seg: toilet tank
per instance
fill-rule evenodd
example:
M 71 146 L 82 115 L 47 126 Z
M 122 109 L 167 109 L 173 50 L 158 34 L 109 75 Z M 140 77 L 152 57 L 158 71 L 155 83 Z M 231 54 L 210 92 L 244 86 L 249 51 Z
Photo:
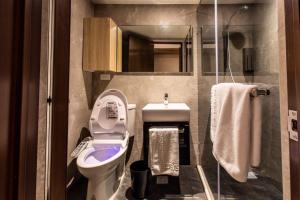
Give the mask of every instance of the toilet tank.
M 135 125 L 136 109 L 136 104 L 128 104 L 128 125 L 127 129 L 130 135 L 129 134 L 130 138 L 132 136 L 134 136 L 135 132 Z

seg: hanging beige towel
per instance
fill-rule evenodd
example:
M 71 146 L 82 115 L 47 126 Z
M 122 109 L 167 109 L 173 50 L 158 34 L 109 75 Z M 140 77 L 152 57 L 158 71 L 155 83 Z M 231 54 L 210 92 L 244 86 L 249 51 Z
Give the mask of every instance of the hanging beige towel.
M 248 85 L 236 83 L 221 83 L 223 84 L 213 85 L 211 93 L 211 139 L 213 143 L 213 154 L 216 159 L 231 176 L 238 181 L 243 182 L 247 181 L 247 176 L 250 165 L 255 164 L 259 164 L 260 156 L 260 137 L 261 133 L 260 128 L 261 123 L 259 115 L 260 109 L 260 102 L 259 100 L 252 102 L 250 95 L 251 90 L 258 87 L 254 85 Z
M 153 176 L 154 175 L 164 175 L 179 176 L 179 149 L 178 128 L 151 128 L 149 131 L 149 165 Z

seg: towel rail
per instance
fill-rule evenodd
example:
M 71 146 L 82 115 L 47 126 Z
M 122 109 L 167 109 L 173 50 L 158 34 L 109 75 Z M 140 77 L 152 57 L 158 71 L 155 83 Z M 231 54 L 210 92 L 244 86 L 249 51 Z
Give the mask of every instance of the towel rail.
M 177 126 L 153 126 L 148 129 L 155 128 L 178 128 L 178 133 L 182 134 L 183 133 L 185 132 L 185 128 L 181 128 Z
M 252 97 L 263 96 L 267 96 L 271 94 L 270 90 L 268 89 L 254 89 L 250 92 L 250 96 Z

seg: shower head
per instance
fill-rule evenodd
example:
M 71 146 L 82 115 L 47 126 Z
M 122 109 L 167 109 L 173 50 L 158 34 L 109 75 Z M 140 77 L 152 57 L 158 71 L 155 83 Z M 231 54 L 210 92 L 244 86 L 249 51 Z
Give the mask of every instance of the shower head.
M 231 16 L 229 19 L 229 20 L 226 26 L 226 29 L 228 29 L 230 24 L 232 20 L 236 15 L 242 11 L 245 11 L 249 9 L 249 6 L 247 5 L 243 5 L 241 6 L 237 9 L 236 10 Z

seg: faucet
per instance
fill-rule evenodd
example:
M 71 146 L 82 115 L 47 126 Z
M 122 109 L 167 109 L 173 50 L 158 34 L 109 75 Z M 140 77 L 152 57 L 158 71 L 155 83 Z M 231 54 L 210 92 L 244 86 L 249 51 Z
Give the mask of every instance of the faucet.
M 168 93 L 165 93 L 164 98 L 164 105 L 167 106 L 168 104 Z

